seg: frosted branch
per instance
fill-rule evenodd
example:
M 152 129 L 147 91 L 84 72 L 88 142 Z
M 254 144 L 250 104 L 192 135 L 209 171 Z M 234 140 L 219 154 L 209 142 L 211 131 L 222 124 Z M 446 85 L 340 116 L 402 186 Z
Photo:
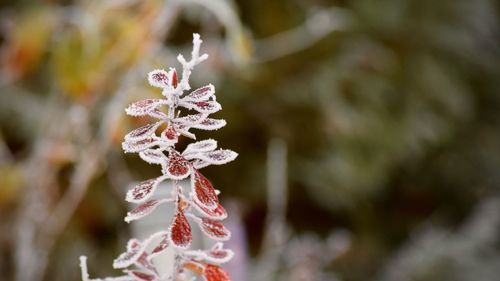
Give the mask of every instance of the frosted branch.
M 162 176 L 140 182 L 126 194 L 126 201 L 140 205 L 128 212 L 125 221 L 129 222 L 143 218 L 155 210 L 159 205 L 169 202 L 174 202 L 175 212 L 167 231 L 155 233 L 143 242 L 132 238 L 127 245 L 127 250 L 118 257 L 112 265 L 116 268 L 124 268 L 123 272 L 129 276 L 101 279 L 89 279 L 85 259 L 81 257 L 82 281 L 119 280 L 187 280 L 182 272 L 187 268 L 206 280 L 229 281 L 229 276 L 219 265 L 230 260 L 233 255 L 232 250 L 224 249 L 222 243 L 218 243 L 212 249 L 202 250 L 190 250 L 192 239 L 191 224 L 187 217 L 198 226 L 206 237 L 216 241 L 227 241 L 232 235 L 221 221 L 228 215 L 220 204 L 218 198 L 219 193 L 208 179 L 200 173 L 199 169 L 209 165 L 222 165 L 237 158 L 237 153 L 226 149 L 217 149 L 217 142 L 211 138 L 189 144 L 182 155 L 175 147 L 181 136 L 196 139 L 196 135 L 188 131 L 192 128 L 210 130 L 217 129 L 225 125 L 225 121 L 208 118 L 211 113 L 221 110 L 221 106 L 215 99 L 215 87 L 211 84 L 199 88 L 184 96 L 184 92 L 190 89 L 189 78 L 194 67 L 208 58 L 207 54 L 200 55 L 201 40 L 199 34 L 193 34 L 193 48 L 189 62 L 180 54 L 178 60 L 182 67 L 182 80 L 178 81 L 177 71 L 173 67 L 168 70 L 156 69 L 148 73 L 147 78 L 151 86 L 162 89 L 162 95 L 166 98 L 156 99 L 148 99 L 132 103 L 126 110 L 127 114 L 133 116 L 149 116 L 160 120 L 155 123 L 149 124 L 136 129 L 126 135 L 122 146 L 125 152 L 136 153 L 147 163 L 161 165 Z M 168 247 L 175 248 L 174 270 L 171 276 L 159 276 L 154 264 L 149 260 Z M 159 184 L 166 179 L 170 179 L 173 187 L 171 196 L 161 199 L 151 199 Z M 191 189 L 187 196 L 177 182 L 187 178 L 191 179 Z M 198 111 L 198 114 L 181 116 L 183 109 Z M 156 243 L 156 247 L 151 251 L 147 250 L 147 246 L 152 243 Z M 167 107 L 168 112 L 161 111 L 163 107 Z

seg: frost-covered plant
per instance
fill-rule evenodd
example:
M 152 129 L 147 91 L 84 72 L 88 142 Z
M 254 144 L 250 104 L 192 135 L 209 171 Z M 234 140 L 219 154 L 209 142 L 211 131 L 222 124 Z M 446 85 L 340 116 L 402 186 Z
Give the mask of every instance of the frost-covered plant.
M 150 116 L 159 120 L 158 122 L 140 127 L 127 134 L 123 143 L 123 151 L 137 153 L 147 163 L 161 165 L 162 175 L 139 183 L 126 194 L 126 201 L 140 204 L 126 215 L 125 222 L 137 220 L 153 212 L 159 205 L 169 202 L 173 203 L 175 210 L 170 226 L 142 241 L 133 238 L 128 242 L 126 251 L 116 258 L 113 264 L 114 268 L 123 269 L 125 276 L 100 279 L 90 279 L 87 270 L 86 257 L 80 257 L 83 281 L 113 280 L 117 281 L 134 280 L 138 281 L 169 280 L 188 280 L 186 269 L 208 281 L 222 281 L 229 280 L 229 276 L 219 265 L 232 259 L 233 251 L 223 248 L 223 242 L 230 238 L 230 233 L 221 222 L 228 215 L 219 202 L 218 193 L 209 181 L 199 170 L 207 166 L 224 164 L 235 159 L 238 154 L 230 150 L 217 149 L 217 141 L 210 139 L 190 143 L 182 153 L 175 149 L 180 135 L 196 140 L 195 135 L 188 130 L 192 129 L 215 130 L 225 126 L 226 122 L 221 119 L 212 119 L 207 116 L 221 109 L 221 105 L 216 101 L 214 86 L 210 84 L 186 94 L 191 88 L 189 82 L 191 72 L 195 66 L 208 58 L 207 54 L 199 55 L 200 46 L 202 42 L 198 34 L 193 34 L 192 60 L 186 61 L 182 54 L 177 57 L 182 66 L 182 77 L 179 82 L 176 70 L 172 68 L 168 71 L 157 69 L 148 73 L 148 80 L 151 85 L 162 89 L 162 94 L 165 98 L 143 100 L 133 103 L 126 109 L 126 113 L 132 116 Z M 192 239 L 191 225 L 188 218 L 199 226 L 206 236 L 218 242 L 212 248 L 205 250 L 190 250 Z M 170 247 L 174 250 L 173 272 L 162 277 L 151 259 Z M 161 199 L 151 199 L 159 184 L 170 179 L 172 191 L 169 197 Z M 191 187 L 189 192 L 183 191 L 179 181 L 190 177 Z M 181 108 L 197 112 L 195 114 L 181 115 Z M 160 109 L 166 107 L 166 112 Z

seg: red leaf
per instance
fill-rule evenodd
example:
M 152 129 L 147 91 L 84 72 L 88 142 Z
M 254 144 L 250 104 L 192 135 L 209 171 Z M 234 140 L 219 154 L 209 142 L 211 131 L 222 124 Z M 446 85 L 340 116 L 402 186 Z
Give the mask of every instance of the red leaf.
M 153 271 L 154 273 L 155 268 L 153 264 L 152 264 L 148 258 L 148 254 L 145 252 L 143 252 L 137 261 L 137 263 L 139 266 L 144 268 L 150 271 Z
M 149 258 L 146 252 L 145 252 L 150 243 L 160 236 L 164 236 L 168 233 L 165 231 L 161 231 L 151 235 L 151 236 L 143 241 L 142 242 L 134 238 L 129 240 L 127 244 L 127 250 L 114 260 L 113 267 L 116 268 L 124 268 L 129 266 L 133 264 L 147 268 L 149 267 Z
M 159 109 L 157 108 L 154 109 L 148 113 L 148 116 L 154 117 L 155 118 L 164 120 L 168 118 L 166 114 Z
M 152 199 L 140 205 L 131 211 L 127 213 L 127 216 L 125 217 L 125 221 L 128 222 L 139 219 L 149 214 L 155 210 L 159 205 L 168 201 L 167 199 L 159 200 Z
M 126 140 L 138 140 L 146 138 L 151 136 L 155 131 L 161 123 L 162 122 L 158 122 L 158 123 L 144 125 L 134 130 L 127 134 L 124 138 Z
M 206 139 L 208 140 L 204 140 L 189 144 L 183 152 L 183 155 L 197 153 L 212 151 L 217 148 L 217 143 L 215 140 L 211 139 Z
M 192 127 L 194 128 L 206 130 L 216 130 L 221 128 L 225 126 L 226 125 L 226 121 L 222 119 L 217 119 L 207 118 L 201 122 L 197 124 L 193 124 Z
M 200 204 L 195 201 L 193 205 L 197 210 L 197 211 L 205 217 L 215 220 L 222 220 L 226 218 L 227 217 L 227 213 L 226 211 L 221 204 L 218 204 L 217 208 L 212 210 L 200 205 Z
M 217 242 L 209 251 L 206 251 L 206 259 L 207 261 L 219 264 L 227 262 L 234 256 L 234 252 L 228 249 L 223 249 L 223 245 L 221 242 Z
M 168 72 L 162 69 L 156 69 L 148 73 L 148 81 L 152 86 L 162 88 L 168 86 Z
M 225 241 L 229 239 L 231 235 L 229 231 L 221 222 L 214 220 L 206 218 L 202 218 L 202 219 L 198 221 L 200 225 L 202 231 L 208 236 L 213 239 L 220 241 Z
M 214 250 L 207 252 L 207 261 L 208 261 L 221 264 L 222 263 L 228 262 L 233 256 L 235 254 L 230 250 L 226 249 L 223 249 L 219 250 Z
M 163 164 L 167 159 L 167 157 L 162 153 L 164 152 L 157 150 L 147 149 L 140 152 L 139 151 L 139 156 L 145 161 L 151 164 Z
M 164 177 L 159 177 L 157 178 L 151 179 L 143 181 L 138 184 L 132 189 L 128 191 L 126 197 L 126 201 L 136 203 L 140 203 L 150 198 L 159 184 L 159 183 L 163 181 Z
M 195 171 L 191 177 L 191 187 L 194 192 L 194 201 L 201 206 L 210 210 L 216 209 L 219 204 L 218 198 L 216 193 L 212 185 L 209 180 L 198 171 Z
M 142 116 L 147 115 L 152 112 L 156 109 L 161 105 L 166 103 L 166 101 L 162 99 L 144 99 L 146 100 L 141 100 L 133 103 L 129 105 L 126 109 L 126 113 L 132 116 Z
M 184 96 L 183 101 L 193 101 L 191 102 L 205 101 L 212 97 L 215 91 L 214 88 L 215 87 L 211 84 L 208 85 L 195 90 L 185 97 Z
M 221 149 L 219 150 L 218 150 L 207 152 L 200 154 L 199 159 L 211 163 L 211 164 L 220 165 L 227 163 L 234 160 L 237 156 L 238 155 L 236 152 L 229 150 L 225 149 Z
M 175 69 L 170 70 L 173 72 L 172 74 L 171 85 L 174 87 L 172 88 L 177 88 L 178 84 L 178 80 L 177 73 Z
M 142 251 L 140 251 L 142 247 L 128 247 L 127 251 L 123 253 L 114 260 L 113 267 L 116 268 L 123 268 L 127 267 L 132 264 L 135 263 L 140 256 Z
M 230 278 L 228 273 L 224 271 L 221 267 L 215 265 L 209 264 L 207 264 L 204 271 L 204 277 L 206 281 L 230 281 Z
M 198 102 L 191 102 L 185 103 L 187 104 L 182 103 L 179 105 L 184 105 L 189 108 L 197 111 L 201 113 L 205 113 L 207 114 L 214 113 L 220 110 L 221 106 L 218 102 L 214 101 L 200 101 Z
M 202 275 L 204 272 L 205 268 L 204 264 L 197 262 L 186 262 L 182 264 L 182 267 L 189 270 L 193 272 L 197 275 Z
M 135 153 L 155 146 L 157 143 L 153 138 L 149 137 L 148 138 L 137 140 L 138 141 L 133 140 L 127 141 L 127 140 L 122 143 L 122 147 L 125 152 L 131 152 Z
M 187 115 L 187 116 L 175 118 L 174 121 L 177 124 L 184 126 L 191 126 L 195 124 L 197 124 L 203 121 L 207 116 L 207 115 L 202 113 L 198 113 L 198 114 Z
M 190 243 L 191 245 L 192 237 L 191 228 L 187 219 L 179 203 L 177 209 L 177 210 L 169 230 L 169 239 L 173 246 L 184 249 L 189 247 Z
M 167 129 L 166 129 L 162 132 L 162 136 L 169 140 L 174 141 L 176 141 L 178 138 L 178 134 L 174 127 L 170 125 L 169 125 Z
M 157 246 L 152 250 L 151 255 L 155 255 L 161 252 L 167 248 L 168 246 L 168 235 L 165 235 Z
M 173 149 L 172 148 L 169 152 L 169 154 L 167 172 L 169 174 L 170 178 L 178 180 L 182 179 L 187 177 L 191 171 L 191 164 L 184 157 L 180 155 L 180 153 Z
M 142 281 L 151 281 L 155 280 L 156 276 L 150 273 L 147 273 L 143 271 L 135 270 L 126 270 L 127 274 L 131 275 L 130 276 Z

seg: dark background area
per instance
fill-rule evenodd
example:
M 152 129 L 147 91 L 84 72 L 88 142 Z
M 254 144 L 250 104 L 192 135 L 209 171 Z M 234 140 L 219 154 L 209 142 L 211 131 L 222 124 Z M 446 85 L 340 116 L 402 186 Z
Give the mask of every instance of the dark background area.
M 99 276 L 110 276 L 112 259 L 121 251 L 131 233 L 122 219 L 129 208 L 122 199 L 128 183 L 157 175 L 158 169 L 142 162 L 136 155 L 124 155 L 121 150 L 122 136 L 143 121 L 126 117 L 122 109 L 130 102 L 159 94 L 145 84 L 146 73 L 153 68 L 176 66 L 175 54 L 189 52 L 192 33 L 199 32 L 205 42 L 202 49 L 211 55 L 207 64 L 195 70 L 192 84 L 214 83 L 223 110 L 216 115 L 229 123 L 221 130 L 196 133 L 199 139 L 214 138 L 223 146 L 239 152 L 238 160 L 227 165 L 206 168 L 207 175 L 222 192 L 222 201 L 236 203 L 248 238 L 249 268 L 256 270 L 267 257 L 263 235 L 266 231 L 267 198 L 266 165 L 269 141 L 280 139 L 287 147 L 287 209 L 284 223 L 289 231 L 284 247 L 293 250 L 298 241 L 313 251 L 330 251 L 324 244 L 340 230 L 350 245 L 334 257 L 322 261 L 320 252 L 301 257 L 301 265 L 311 265 L 302 279 L 292 274 L 297 267 L 285 253 L 267 280 L 497 280 L 500 269 L 500 169 L 500 6 L 495 0 L 283 1 L 216 1 L 199 5 L 198 1 L 0 1 L 1 34 L 0 135 L 0 270 L 3 280 L 20 280 L 19 270 L 33 272 L 29 280 L 78 280 L 77 259 L 82 252 L 96 253 L 89 267 Z M 58 219 L 57 207 L 72 200 L 67 219 Z M 33 251 L 34 261 L 23 261 L 25 251 Z

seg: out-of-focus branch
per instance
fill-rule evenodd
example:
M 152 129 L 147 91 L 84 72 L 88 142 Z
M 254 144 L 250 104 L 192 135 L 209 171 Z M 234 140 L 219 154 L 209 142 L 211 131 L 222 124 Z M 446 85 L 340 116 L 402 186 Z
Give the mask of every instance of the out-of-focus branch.
M 267 158 L 267 171 L 266 175 L 267 183 L 267 213 L 262 245 L 257 269 L 252 275 L 252 280 L 263 280 L 271 278 L 273 273 L 279 266 L 280 258 L 284 251 L 284 247 L 288 237 L 286 219 L 287 197 L 287 147 L 285 142 L 281 139 L 273 139 L 268 143 Z
M 286 220 L 287 198 L 288 194 L 287 187 L 287 144 L 281 139 L 273 139 L 268 143 L 267 160 L 267 205 L 268 211 L 266 219 L 266 231 L 263 243 L 263 251 L 274 248 L 274 247 L 284 243 L 286 236 Z
M 312 14 L 303 24 L 293 29 L 288 30 L 267 38 L 256 41 L 254 46 L 255 50 L 254 56 L 255 62 L 263 62 L 277 59 L 300 51 L 308 48 L 312 46 L 320 40 L 335 31 L 345 30 L 353 21 L 352 16 L 348 10 L 335 7 L 321 10 Z

